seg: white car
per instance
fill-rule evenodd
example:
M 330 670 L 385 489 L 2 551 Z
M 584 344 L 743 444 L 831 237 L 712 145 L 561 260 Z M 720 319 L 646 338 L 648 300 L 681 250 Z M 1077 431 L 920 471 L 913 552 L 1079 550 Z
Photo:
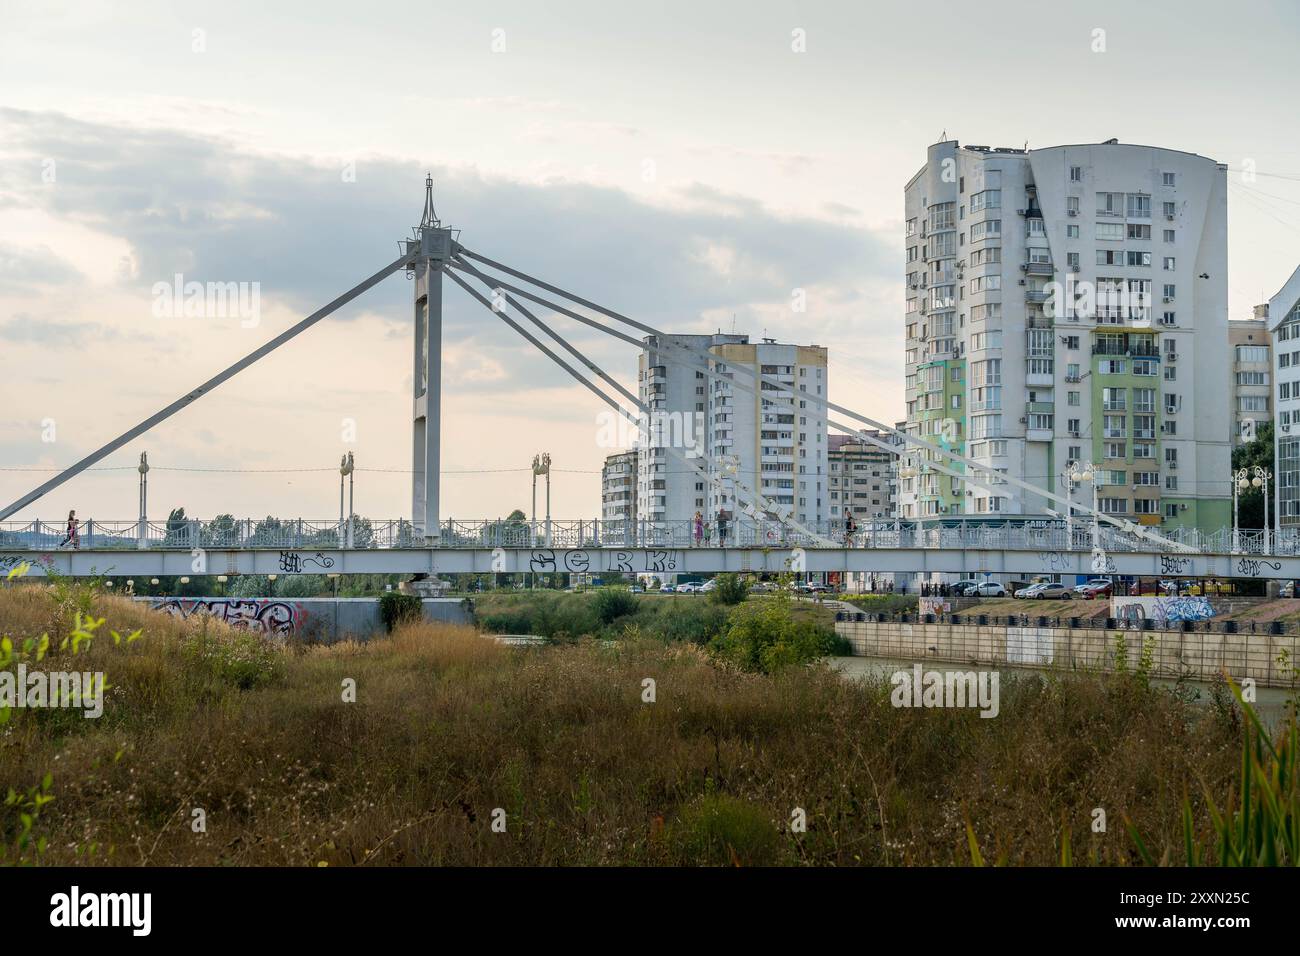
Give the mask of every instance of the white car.
M 1045 587 L 1044 583 L 1039 582 L 1017 590 L 1014 593 L 1014 597 L 1018 599 L 1034 598 L 1037 593 Z
M 699 590 L 699 586 L 697 584 L 689 582 L 681 583 L 676 586 L 676 593 L 695 593 Z
M 717 588 L 716 578 L 710 580 L 699 586 L 697 590 L 702 593 L 711 592 Z
M 1002 585 L 995 582 L 982 582 L 972 591 L 975 595 L 983 597 L 1006 597 L 1006 589 Z

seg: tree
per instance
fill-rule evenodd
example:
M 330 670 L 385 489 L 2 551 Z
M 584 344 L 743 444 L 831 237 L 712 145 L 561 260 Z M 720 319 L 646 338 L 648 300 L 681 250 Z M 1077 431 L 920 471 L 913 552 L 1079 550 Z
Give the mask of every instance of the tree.
M 1232 468 L 1234 473 L 1243 468 L 1252 469 L 1256 466 L 1263 467 L 1272 473 L 1274 452 L 1274 423 L 1270 420 L 1259 425 L 1252 441 L 1244 443 L 1232 452 Z M 1243 529 L 1262 529 L 1264 525 L 1263 489 L 1252 486 L 1246 491 L 1238 490 L 1238 526 Z
M 188 524 L 188 520 L 184 508 L 171 509 L 166 524 L 166 530 L 165 545 L 172 546 L 179 544 L 184 538 Z

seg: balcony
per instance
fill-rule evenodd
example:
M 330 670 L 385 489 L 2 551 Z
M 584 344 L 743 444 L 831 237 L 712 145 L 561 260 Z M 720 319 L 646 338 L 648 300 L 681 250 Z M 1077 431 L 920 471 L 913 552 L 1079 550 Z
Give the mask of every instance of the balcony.
M 1034 262 L 1030 262 L 1022 265 L 1022 270 L 1028 274 L 1049 276 L 1054 274 L 1055 268 L 1052 263 Z
M 1130 357 L 1142 357 L 1159 358 L 1159 349 L 1153 344 L 1145 344 L 1119 343 L 1107 341 L 1097 341 L 1092 344 L 1091 355 Z
M 1051 293 L 1045 290 L 1037 290 L 1027 289 L 1025 294 L 1027 302 L 1037 304 L 1045 303 L 1050 298 Z

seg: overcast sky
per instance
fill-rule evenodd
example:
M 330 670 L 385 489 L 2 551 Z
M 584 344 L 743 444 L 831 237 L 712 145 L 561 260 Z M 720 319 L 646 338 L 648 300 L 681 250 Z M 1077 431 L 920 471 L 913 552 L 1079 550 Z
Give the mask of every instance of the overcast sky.
M 66 3 L 5 1 L 0 46 L 0 495 L 4 504 L 85 455 L 389 262 L 421 211 L 425 170 L 434 172 L 438 212 L 468 246 L 650 323 L 681 332 L 733 331 L 829 347 L 831 398 L 888 422 L 902 418 L 902 187 L 942 136 L 974 144 L 1036 147 L 1117 139 L 1196 152 L 1229 165 L 1230 313 L 1240 318 L 1279 289 L 1300 259 L 1300 125 L 1294 121 L 1300 17 L 1296 3 L 1046 3 L 498 2 L 370 7 L 353 3 Z M 27 509 L 20 517 L 126 519 L 135 515 L 137 454 L 149 451 L 151 516 L 181 505 L 190 513 L 327 517 L 337 514 L 337 460 L 349 448 L 357 458 L 357 511 L 378 518 L 410 514 L 410 285 L 398 275 L 84 475 Z M 599 514 L 599 404 L 453 285 L 446 292 L 443 516 L 490 517 L 528 506 L 531 456 L 548 449 L 554 458 L 553 514 L 571 518 Z M 186 280 L 259 283 L 261 317 L 157 317 L 153 285 L 181 273 Z M 576 342 L 630 387 L 635 381 L 635 352 L 561 320 Z M 807 312 L 791 310 L 792 289 L 807 290 Z M 344 420 L 356 421 L 356 442 L 344 443 Z

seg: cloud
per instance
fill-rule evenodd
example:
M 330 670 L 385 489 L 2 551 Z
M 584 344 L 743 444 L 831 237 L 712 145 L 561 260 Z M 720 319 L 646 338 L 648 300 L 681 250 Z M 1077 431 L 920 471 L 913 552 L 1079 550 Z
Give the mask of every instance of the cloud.
M 36 286 L 57 285 L 83 281 L 84 278 L 75 267 L 45 245 L 23 248 L 0 241 L 0 291 L 10 292 L 30 289 Z
M 421 209 L 423 169 L 383 157 L 356 159 L 355 182 L 346 182 L 342 165 L 252 153 L 227 142 L 177 131 L 104 125 L 56 114 L 3 109 L 0 116 L 7 171 L 0 186 L 60 217 L 76 220 L 127 241 L 135 252 L 134 280 L 145 286 L 180 271 L 200 280 L 261 280 L 264 297 L 280 297 L 300 310 L 315 308 L 389 260 Z M 753 200 L 696 185 L 686 193 L 697 202 L 685 209 L 657 208 L 616 189 L 575 182 L 525 183 L 481 176 L 472 169 L 435 169 L 437 210 L 468 246 L 638 316 L 676 326 L 717 307 L 787 299 L 790 288 L 832 282 L 856 284 L 895 272 L 896 252 L 889 241 L 868 231 L 815 219 L 782 219 Z M 702 247 L 730 248 L 753 267 L 731 272 L 725 285 L 695 251 Z M 405 309 L 409 292 L 393 281 L 366 297 L 366 305 Z M 52 188 L 39 182 L 42 158 L 57 161 L 58 179 Z M 463 303 L 449 310 L 448 324 L 478 321 Z

